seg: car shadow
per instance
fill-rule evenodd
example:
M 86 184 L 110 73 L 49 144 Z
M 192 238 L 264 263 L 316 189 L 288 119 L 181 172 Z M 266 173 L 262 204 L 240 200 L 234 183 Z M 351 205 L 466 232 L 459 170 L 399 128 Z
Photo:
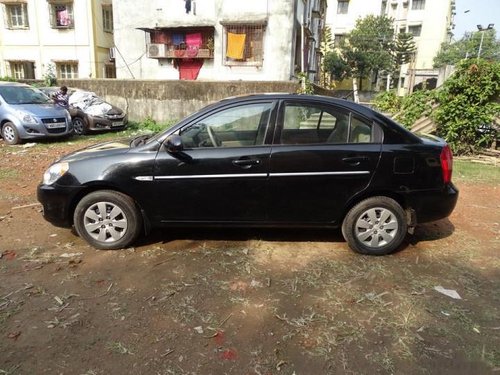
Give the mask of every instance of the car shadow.
M 201 228 L 182 228 L 175 227 L 171 228 L 154 228 L 149 235 L 140 238 L 135 244 L 139 246 L 145 246 L 157 243 L 166 243 L 177 240 L 183 240 L 187 239 L 192 240 L 223 241 L 236 241 L 259 240 L 274 242 L 307 242 L 311 241 L 318 242 L 345 242 L 339 229 L 310 229 L 308 228 L 299 230 L 291 228 L 209 228 L 205 227 Z
M 167 243 L 178 240 L 211 241 L 237 241 L 260 240 L 272 242 L 321 242 L 346 243 L 339 228 L 335 229 L 322 228 L 318 229 L 304 228 L 242 228 L 234 227 L 230 228 L 198 227 L 172 227 L 170 228 L 155 228 L 146 236 L 140 237 L 136 242 L 136 246 L 146 246 L 158 243 Z M 455 227 L 447 218 L 436 222 L 421 224 L 417 226 L 413 235 L 408 235 L 403 243 L 395 252 L 396 254 L 411 245 L 413 246 L 421 242 L 432 241 L 442 239 L 451 236 L 455 230 Z
M 447 218 L 434 222 L 420 224 L 415 228 L 415 232 L 412 236 L 408 236 L 408 240 L 409 244 L 414 245 L 418 244 L 419 242 L 432 241 L 446 238 L 452 235 L 455 231 L 455 227 L 449 219 Z

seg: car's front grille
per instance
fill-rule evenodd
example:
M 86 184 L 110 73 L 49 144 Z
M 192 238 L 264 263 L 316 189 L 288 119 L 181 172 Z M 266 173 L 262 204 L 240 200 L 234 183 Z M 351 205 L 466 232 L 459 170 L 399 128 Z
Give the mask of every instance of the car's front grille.
M 51 129 L 47 129 L 48 133 L 53 134 L 57 134 L 64 133 L 66 131 L 66 127 L 62 128 L 57 128 Z
M 66 123 L 66 119 L 63 117 L 55 117 L 53 118 L 46 118 L 42 119 L 42 122 L 45 124 L 62 123 Z
M 52 118 L 46 118 L 42 119 L 42 121 L 47 129 L 48 134 L 58 134 L 63 133 L 66 131 L 67 127 L 66 118 L 64 117 L 54 117 Z
M 107 114 L 105 115 L 107 119 L 112 120 L 121 120 L 125 117 L 124 114 Z

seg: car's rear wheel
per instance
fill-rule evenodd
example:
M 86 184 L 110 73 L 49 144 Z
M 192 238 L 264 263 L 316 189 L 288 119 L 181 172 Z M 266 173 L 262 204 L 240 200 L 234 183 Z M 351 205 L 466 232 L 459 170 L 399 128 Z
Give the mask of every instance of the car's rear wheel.
M 2 137 L 7 144 L 14 145 L 20 143 L 21 141 L 19 134 L 16 127 L 15 126 L 12 122 L 8 122 L 3 125 L 1 132 L 2 132 Z
M 73 118 L 73 127 L 75 134 L 80 135 L 84 135 L 88 133 L 88 126 L 86 120 L 83 118 L 78 116 Z
M 94 247 L 98 249 L 108 250 L 124 248 L 132 244 L 140 234 L 141 230 L 141 216 L 135 203 L 129 196 L 115 191 L 104 190 L 91 193 L 84 197 L 78 204 L 74 213 L 74 223 L 76 230 L 81 237 Z
M 344 219 L 342 226 L 342 232 L 344 237 L 352 249 L 359 253 L 371 255 L 382 255 L 391 253 L 398 249 L 405 237 L 407 232 L 407 224 L 405 212 L 401 206 L 394 200 L 390 198 L 382 196 L 375 196 L 362 201 L 353 207 L 348 213 Z

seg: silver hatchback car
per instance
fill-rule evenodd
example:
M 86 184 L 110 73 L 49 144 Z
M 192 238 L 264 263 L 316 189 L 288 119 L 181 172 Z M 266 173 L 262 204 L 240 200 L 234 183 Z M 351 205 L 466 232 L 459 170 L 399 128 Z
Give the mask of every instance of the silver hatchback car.
M 70 115 L 67 110 L 57 105 L 41 91 L 33 87 L 26 84 L 11 82 L 0 82 L 0 131 L 1 136 L 7 144 L 16 144 L 20 143 L 24 140 L 42 138 L 62 137 L 71 134 L 73 130 L 73 125 Z

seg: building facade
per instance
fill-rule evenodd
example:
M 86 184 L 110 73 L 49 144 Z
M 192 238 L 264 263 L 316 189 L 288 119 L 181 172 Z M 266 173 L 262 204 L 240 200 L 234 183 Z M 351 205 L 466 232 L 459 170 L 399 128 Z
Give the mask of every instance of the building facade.
M 17 79 L 43 79 L 51 75 L 60 78 L 115 78 L 114 62 L 110 57 L 110 49 L 113 45 L 113 12 L 111 0 L 0 0 L 0 10 L 4 23 L 0 28 L 0 76 L 11 77 Z
M 385 15 L 393 19 L 395 33 L 412 33 L 416 46 L 416 52 L 413 60 L 401 68 L 398 86 L 400 94 L 412 91 L 414 87 L 425 82 L 430 85 L 437 80 L 439 72 L 433 68 L 433 59 L 437 54 L 443 42 L 450 40 L 453 28 L 453 17 L 455 10 L 455 0 L 329 0 L 327 19 L 326 23 L 331 29 L 336 42 L 340 41 L 344 36 L 354 28 L 357 19 L 370 15 Z
M 321 56 L 319 51 L 321 32 L 326 14 L 326 0 L 255 0 L 248 2 L 229 0 L 175 0 L 142 2 L 139 7 L 136 0 L 115 0 L 113 5 L 115 28 L 115 56 L 117 77 L 125 79 L 161 79 L 216 80 L 220 81 L 241 80 L 289 81 L 302 72 L 312 81 L 318 80 Z

